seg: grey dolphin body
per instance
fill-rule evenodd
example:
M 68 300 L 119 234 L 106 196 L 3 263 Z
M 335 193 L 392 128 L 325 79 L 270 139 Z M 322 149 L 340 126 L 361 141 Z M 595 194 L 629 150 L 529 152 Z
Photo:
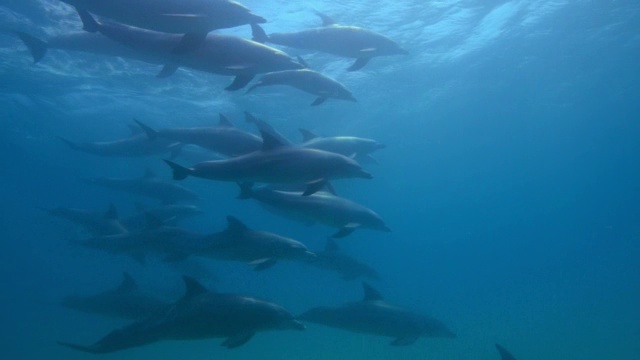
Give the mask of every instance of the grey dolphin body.
M 385 148 L 385 145 L 371 139 L 349 136 L 322 137 L 315 134 L 308 130 L 300 129 L 303 139 L 302 147 L 313 148 L 338 153 L 347 156 L 354 156 L 360 162 L 377 162 L 369 155 L 374 151 Z
M 131 193 L 137 195 L 153 198 L 159 200 L 165 204 L 173 204 L 178 202 L 193 201 L 199 199 L 198 195 L 192 191 L 184 187 L 169 181 L 159 178 L 152 171 L 147 171 L 144 176 L 137 178 L 95 178 L 86 180 L 90 183 L 105 187 L 113 190 Z
M 365 283 L 364 285 L 365 295 L 362 301 L 354 302 L 337 307 L 319 307 L 311 309 L 297 318 L 301 320 L 346 330 L 353 332 L 385 336 L 394 338 L 391 345 L 409 345 L 413 343 L 420 337 L 438 337 L 453 338 L 457 337 L 442 322 L 429 316 L 414 313 L 405 309 L 391 305 L 385 302 L 377 291 Z
M 80 226 L 89 233 L 95 236 L 112 235 L 126 233 L 128 228 L 120 222 L 115 206 L 111 204 L 108 210 L 104 213 L 93 212 L 82 209 L 78 209 L 61 207 L 46 210 L 49 215 L 65 219 Z
M 347 69 L 351 71 L 359 70 L 368 63 L 371 58 L 379 56 L 407 54 L 397 43 L 385 36 L 360 27 L 338 25 L 332 20 L 324 15 L 318 14 L 323 20 L 323 27 L 288 33 L 274 33 L 267 35 L 263 29 L 257 24 L 252 24 L 253 38 L 259 42 L 267 42 L 290 47 L 320 51 L 344 57 L 356 58 L 356 62 Z
M 368 265 L 342 252 L 339 248 L 334 239 L 329 238 L 324 251 L 316 252 L 317 259 L 309 264 L 317 267 L 335 271 L 341 274 L 344 280 L 353 280 L 359 277 L 365 277 L 373 279 L 379 279 L 379 275 L 377 271 Z
M 235 217 L 227 216 L 228 226 L 226 230 L 209 236 L 205 239 L 196 254 L 210 258 L 246 262 L 255 266 L 254 270 L 258 271 L 266 269 L 274 265 L 277 261 L 282 259 L 293 260 L 313 261 L 316 257 L 314 253 L 310 252 L 305 245 L 295 240 L 278 235 L 270 232 L 253 230 L 249 228 Z
M 180 35 L 152 31 L 115 23 L 97 23 L 87 11 L 79 11 L 85 29 L 89 32 L 99 32 L 110 39 L 148 54 L 165 60 L 165 65 L 157 77 L 166 77 L 172 75 L 181 65 L 193 69 L 221 75 L 235 76 L 234 82 L 225 89 L 231 91 L 241 89 L 257 74 L 277 71 L 303 68 L 303 66 L 292 59 L 288 55 L 281 51 L 253 41 L 231 36 L 216 34 L 208 34 L 200 46 L 192 51 L 178 56 L 173 52 L 181 41 Z
M 249 88 L 247 92 L 251 91 L 258 87 L 274 85 L 288 85 L 316 96 L 318 97 L 311 105 L 313 106 L 320 105 L 330 98 L 351 101 L 356 101 L 351 92 L 341 83 L 331 78 L 313 70 L 305 69 L 287 70 L 276 72 L 268 73 L 262 76 L 256 84 Z
M 301 148 L 284 144 L 267 132 L 261 131 L 263 139 L 262 150 L 226 160 L 212 161 L 197 164 L 189 168 L 181 166 L 170 161 L 164 160 L 173 170 L 173 179 L 180 180 L 190 176 L 221 181 L 274 183 L 297 183 L 310 185 L 304 195 L 308 195 L 320 189 L 324 183 L 330 179 L 347 178 L 357 177 L 371 179 L 372 175 L 364 171 L 358 163 L 347 157 L 334 153 L 313 149 Z
M 244 131 L 234 126 L 224 115 L 220 114 L 220 120 L 217 126 L 197 128 L 186 128 L 164 129 L 155 130 L 144 124 L 139 123 L 151 140 L 177 141 L 181 143 L 197 145 L 206 149 L 228 156 L 236 156 L 245 154 L 259 150 L 262 145 L 262 140 L 257 136 Z
M 500 355 L 501 360 L 516 360 L 514 356 L 502 346 L 499 344 L 495 344 L 496 348 Z
M 299 192 L 273 190 L 267 187 L 260 187 L 255 189 L 243 184 L 241 190 L 239 198 L 243 199 L 252 198 L 267 206 L 268 209 L 291 219 L 311 224 L 318 222 L 339 229 L 332 237 L 337 238 L 345 237 L 357 229 L 364 228 L 388 232 L 390 231 L 380 216 L 373 211 L 352 201 L 324 191 L 318 192 L 309 196 L 300 196 Z
M 141 291 L 136 283 L 128 273 L 124 273 L 124 279 L 118 287 L 94 295 L 84 296 L 69 296 L 63 299 L 61 304 L 65 307 L 88 313 L 96 314 L 111 317 L 115 317 L 129 319 L 140 319 L 148 317 L 160 309 L 166 307 L 168 303 L 144 293 Z
M 183 34 L 194 33 L 207 33 L 213 30 L 234 27 L 254 23 L 265 23 L 265 19 L 253 13 L 238 2 L 225 0 L 111 0 L 107 1 L 101 0 L 61 0 L 78 8 L 127 24 L 138 27 L 162 32 Z
M 99 142 L 74 142 L 62 137 L 60 139 L 66 143 L 72 149 L 104 157 L 139 157 L 148 156 L 166 153 L 170 151 L 175 154 L 179 151 L 181 146 L 178 142 L 165 139 L 156 142 L 149 139 L 142 130 L 136 126 L 131 126 L 131 136 L 119 140 Z
M 272 330 L 304 330 L 304 325 L 299 322 L 285 309 L 279 305 L 255 298 L 241 295 L 214 293 L 206 290 L 202 285 L 192 278 L 184 277 L 187 293 L 178 301 L 148 318 L 113 331 L 92 345 L 88 346 L 59 342 L 59 344 L 78 350 L 96 354 L 113 352 L 141 346 L 165 340 L 194 340 L 214 338 L 226 338 L 221 344 L 229 349 L 243 345 L 258 332 Z

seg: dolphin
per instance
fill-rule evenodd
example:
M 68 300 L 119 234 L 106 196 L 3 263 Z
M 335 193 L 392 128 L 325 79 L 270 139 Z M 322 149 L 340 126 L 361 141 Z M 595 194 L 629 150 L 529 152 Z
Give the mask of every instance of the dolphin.
M 131 229 L 131 231 L 142 230 L 148 226 L 149 222 L 149 217 L 156 219 L 164 224 L 174 224 L 184 219 L 205 213 L 204 211 L 195 205 L 177 204 L 167 204 L 149 208 L 137 202 L 136 206 L 138 213 L 129 217 L 121 219 L 121 223 L 128 229 Z
M 299 129 L 302 135 L 303 139 L 302 147 L 318 149 L 333 152 L 347 156 L 351 156 L 360 162 L 376 162 L 376 160 L 370 156 L 370 153 L 387 146 L 371 139 L 349 136 L 321 137 L 310 131 L 305 129 Z
M 357 260 L 352 257 L 341 252 L 334 239 L 328 238 L 324 251 L 316 252 L 316 260 L 308 264 L 318 267 L 334 271 L 335 271 L 341 274 L 344 280 L 353 280 L 359 277 L 365 277 L 377 280 L 379 279 L 379 275 L 376 270 L 368 265 Z
M 241 295 L 216 293 L 206 290 L 197 280 L 184 276 L 186 290 L 185 295 L 177 301 L 146 319 L 135 322 L 122 328 L 113 331 L 92 345 L 86 346 L 63 342 L 59 344 L 73 349 L 95 354 L 108 353 L 146 345 L 165 340 L 196 340 L 214 338 L 226 338 L 221 345 L 231 349 L 244 345 L 258 332 L 270 330 L 304 330 L 305 326 L 294 318 L 286 309 L 276 304 L 252 297 Z
M 255 265 L 254 270 L 258 271 L 266 269 L 276 264 L 277 260 L 283 259 L 311 261 L 315 261 L 316 255 L 308 250 L 306 246 L 298 241 L 269 232 L 252 230 L 234 216 L 227 216 L 228 228 L 222 232 L 210 235 L 203 243 L 196 255 L 217 259 L 239 261 Z
M 178 202 L 191 201 L 199 199 L 198 195 L 192 191 L 184 187 L 157 177 L 153 171 L 147 169 L 144 175 L 138 178 L 96 178 L 88 179 L 87 182 L 108 188 L 114 190 L 131 193 L 142 196 L 158 199 L 164 204 L 173 204 Z
M 112 235 L 124 233 L 128 232 L 127 227 L 121 223 L 118 216 L 116 207 L 112 204 L 110 204 L 109 209 L 104 213 L 98 213 L 82 209 L 78 209 L 61 207 L 45 210 L 49 215 L 65 219 L 78 225 L 79 225 L 90 234 L 95 236 Z
M 318 97 L 310 105 L 315 106 L 322 104 L 329 98 L 345 100 L 355 102 L 357 101 L 349 90 L 341 83 L 333 79 L 318 72 L 308 69 L 299 69 L 297 70 L 287 70 L 269 73 L 262 76 L 256 84 L 249 88 L 247 92 L 253 91 L 257 87 L 276 85 L 288 85 Z
M 224 115 L 220 114 L 220 119 L 218 125 L 213 127 L 187 128 L 163 129 L 156 130 L 140 122 L 136 122 L 145 131 L 149 139 L 153 140 L 157 139 L 167 141 L 175 141 L 180 143 L 197 145 L 203 148 L 231 157 L 245 154 L 259 150 L 262 145 L 262 141 L 260 137 L 241 130 L 233 125 Z
M 254 23 L 263 23 L 267 21 L 262 17 L 254 14 L 243 5 L 235 1 L 219 0 L 114 0 L 107 1 L 99 0 L 61 0 L 73 6 L 120 22 L 138 27 L 167 33 L 190 34 L 194 36 L 200 34 L 205 34 L 213 30 L 228 28 Z
M 129 26 L 116 23 L 97 23 L 87 11 L 79 10 L 78 12 L 83 22 L 83 29 L 91 33 L 99 32 L 110 39 L 135 49 L 160 58 L 165 61 L 165 65 L 157 76 L 161 78 L 170 76 L 181 66 L 221 75 L 235 76 L 234 82 L 224 89 L 231 91 L 237 90 L 247 85 L 257 74 L 283 70 L 298 69 L 305 67 L 281 51 L 253 41 L 233 36 L 214 34 L 208 34 L 200 46 L 192 51 L 177 56 L 173 51 L 181 39 L 180 35 L 163 33 Z
M 140 157 L 160 154 L 169 152 L 170 150 L 173 156 L 177 155 L 181 148 L 181 144 L 177 142 L 164 139 L 158 142 L 150 141 L 140 127 L 134 125 L 130 126 L 131 134 L 129 137 L 113 141 L 95 142 L 74 142 L 62 137 L 58 137 L 72 149 L 104 157 Z
M 516 360 L 514 356 L 502 346 L 499 344 L 495 344 L 495 346 L 500 355 L 501 359 L 502 360 Z
M 297 318 L 301 320 L 358 333 L 364 333 L 395 338 L 390 345 L 402 346 L 412 344 L 420 337 L 435 337 L 456 338 L 455 334 L 444 325 L 441 321 L 426 315 L 417 314 L 402 308 L 388 304 L 376 290 L 364 282 L 364 297 L 361 301 L 349 303 L 338 307 L 319 307 L 311 309 Z
M 94 295 L 84 296 L 69 296 L 64 298 L 60 304 L 65 307 L 88 313 L 96 314 L 111 317 L 115 317 L 127 319 L 139 319 L 148 317 L 160 309 L 165 307 L 169 304 L 154 297 L 148 295 L 141 291 L 138 286 L 129 273 L 125 272 L 121 284 L 117 287 Z
M 319 190 L 329 179 L 346 178 L 360 178 L 371 179 L 372 175 L 362 169 L 356 161 L 345 156 L 320 150 L 301 148 L 284 144 L 268 132 L 261 131 L 263 142 L 261 150 L 233 158 L 224 160 L 203 162 L 190 167 L 184 167 L 168 160 L 164 160 L 173 170 L 173 179 L 182 180 L 189 176 L 221 181 L 276 183 L 303 183 L 307 185 L 307 190 L 302 194 L 307 196 Z
M 308 196 L 300 196 L 300 192 L 274 190 L 268 187 L 259 187 L 254 189 L 248 184 L 240 184 L 240 193 L 238 198 L 243 199 L 253 198 L 263 204 L 269 209 L 280 215 L 309 224 L 319 222 L 339 229 L 332 237 L 337 238 L 346 237 L 357 229 L 365 228 L 387 232 L 391 231 L 385 224 L 381 217 L 373 211 L 348 199 L 334 195 L 327 191 L 320 191 Z
M 323 21 L 322 27 L 289 33 L 273 33 L 268 35 L 258 24 L 251 24 L 252 31 L 254 40 L 263 43 L 267 42 L 294 48 L 306 49 L 324 52 L 343 57 L 355 58 L 356 60 L 348 69 L 348 71 L 356 71 L 365 66 L 373 57 L 382 56 L 407 54 L 406 50 L 402 49 L 397 43 L 385 36 L 359 27 L 338 25 L 331 19 L 324 14 L 316 13 Z

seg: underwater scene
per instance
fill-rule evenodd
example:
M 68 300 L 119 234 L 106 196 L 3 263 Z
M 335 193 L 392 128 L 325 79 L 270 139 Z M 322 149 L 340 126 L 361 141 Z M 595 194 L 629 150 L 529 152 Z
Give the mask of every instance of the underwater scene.
M 0 0 L 0 193 L 2 197 L 0 256 L 0 358 L 5 359 L 227 359 L 633 360 L 640 359 L 640 2 L 628 0 L 403 0 L 397 1 L 159 0 Z

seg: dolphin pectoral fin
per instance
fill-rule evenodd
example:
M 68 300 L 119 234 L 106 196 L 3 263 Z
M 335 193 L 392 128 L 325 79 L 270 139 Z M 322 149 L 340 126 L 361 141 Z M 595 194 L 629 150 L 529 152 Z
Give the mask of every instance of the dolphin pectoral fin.
M 192 32 L 190 33 L 186 33 L 182 38 L 179 44 L 172 50 L 172 54 L 179 55 L 187 54 L 196 50 L 200 47 L 205 40 L 208 32 Z
M 240 89 L 246 86 L 254 77 L 254 75 L 250 74 L 244 74 L 242 75 L 238 75 L 236 76 L 231 84 L 225 88 L 225 90 L 230 91 L 235 91 Z
M 356 71 L 361 69 L 362 68 L 369 62 L 370 58 L 366 57 L 360 57 L 346 70 L 349 71 Z
M 253 261 L 248 264 L 252 265 L 256 265 L 255 266 L 253 270 L 256 271 L 260 271 L 265 270 L 275 265 L 277 261 L 277 258 L 261 258 L 263 259 L 258 259 Z
M 156 78 L 163 79 L 161 78 L 166 78 L 172 75 L 176 72 L 179 67 L 180 66 L 176 63 L 169 63 L 164 65 L 160 72 L 156 75 Z
M 502 360 L 515 360 L 515 357 L 503 347 L 499 344 L 496 343 L 495 345 L 500 355 L 501 359 Z
M 57 343 L 62 346 L 64 346 L 75 350 L 82 351 L 88 353 L 96 354 L 100 353 L 100 352 L 88 346 L 84 346 L 76 344 L 63 342 L 58 341 Z
M 84 9 L 76 7 L 77 8 L 75 8 L 82 22 L 83 26 L 83 30 L 90 33 L 95 33 L 99 31 L 100 27 L 100 26 L 86 9 Z
M 328 180 L 323 178 L 323 179 L 316 180 L 311 182 L 307 183 L 307 186 L 305 190 L 302 194 L 302 196 L 309 196 L 321 190 L 328 182 Z
M 23 42 L 27 46 L 33 58 L 33 63 L 38 63 L 45 55 L 48 49 L 47 43 L 35 37 L 23 32 L 17 32 L 16 34 Z
M 311 103 L 311 106 L 316 106 L 321 104 L 325 102 L 328 98 L 326 97 L 320 96 L 322 97 L 318 97 L 315 101 Z
M 337 232 L 330 237 L 335 238 L 343 238 L 351 234 L 352 233 L 361 226 L 360 224 L 356 223 L 349 223 L 344 226 L 337 231 Z
M 236 348 L 245 344 L 256 334 L 253 332 L 245 332 L 229 337 L 221 343 L 221 345 L 228 348 L 229 349 Z
M 391 345 L 396 346 L 404 346 L 413 344 L 420 337 L 416 336 L 410 336 L 406 337 L 401 337 L 397 338 L 390 343 Z

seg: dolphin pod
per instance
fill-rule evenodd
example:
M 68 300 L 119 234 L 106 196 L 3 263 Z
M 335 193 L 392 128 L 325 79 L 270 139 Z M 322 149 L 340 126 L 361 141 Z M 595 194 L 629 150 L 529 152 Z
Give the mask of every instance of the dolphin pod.
M 234 348 L 244 345 L 258 332 L 270 330 L 304 330 L 305 326 L 294 318 L 287 310 L 276 304 L 248 296 L 216 293 L 206 290 L 196 279 L 184 277 L 186 291 L 182 298 L 147 318 L 113 331 L 92 345 L 86 346 L 64 342 L 58 343 L 73 349 L 95 354 L 110 353 L 166 340 L 181 340 L 215 338 L 226 338 L 222 343 L 223 347 Z

